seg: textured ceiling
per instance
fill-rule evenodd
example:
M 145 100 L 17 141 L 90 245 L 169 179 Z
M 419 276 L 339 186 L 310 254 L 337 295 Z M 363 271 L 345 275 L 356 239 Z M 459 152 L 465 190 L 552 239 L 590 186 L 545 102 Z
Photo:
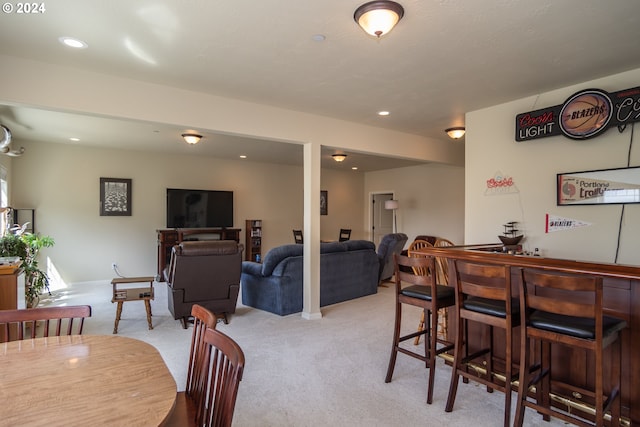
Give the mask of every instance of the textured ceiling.
M 377 41 L 364 33 L 353 21 L 353 12 L 364 1 L 340 0 L 306 1 L 276 0 L 212 0 L 96 1 L 58 0 L 44 3 L 47 11 L 40 14 L 3 13 L 0 19 L 0 54 L 25 58 L 312 113 L 444 140 L 446 127 L 463 125 L 466 112 L 640 67 L 637 42 L 640 38 L 640 3 L 636 0 L 535 0 L 400 0 L 406 15 L 389 35 Z M 0 111 L 2 123 L 19 116 L 26 126 L 14 130 L 15 137 L 34 138 L 48 115 L 19 107 L 6 107 Z M 77 51 L 62 47 L 57 38 L 70 35 L 88 42 L 88 49 Z M 71 124 L 54 119 L 60 128 L 49 126 L 47 132 L 69 133 Z M 146 132 L 151 124 L 138 124 L 141 129 L 127 131 Z M 390 117 L 376 116 L 378 110 L 390 110 Z M 91 129 L 84 117 L 73 122 Z M 314 41 L 315 34 L 325 35 L 325 41 Z M 133 139 L 149 139 L 154 135 L 141 134 Z M 172 129 L 161 129 L 156 138 Z

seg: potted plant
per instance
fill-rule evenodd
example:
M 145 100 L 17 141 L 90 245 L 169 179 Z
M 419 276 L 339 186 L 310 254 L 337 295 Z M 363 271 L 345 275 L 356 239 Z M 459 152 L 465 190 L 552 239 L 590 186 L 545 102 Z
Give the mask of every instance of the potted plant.
M 45 291 L 49 292 L 49 279 L 45 272 L 39 268 L 37 257 L 40 251 L 44 247 L 50 247 L 54 245 L 54 239 L 48 236 L 42 236 L 32 233 L 24 232 L 19 234 L 14 234 L 8 233 L 0 239 L 0 256 L 5 257 L 19 257 L 22 261 L 22 265 L 25 275 L 25 289 L 26 303 L 28 307 L 32 307 L 36 306 L 39 300 L 39 296 Z

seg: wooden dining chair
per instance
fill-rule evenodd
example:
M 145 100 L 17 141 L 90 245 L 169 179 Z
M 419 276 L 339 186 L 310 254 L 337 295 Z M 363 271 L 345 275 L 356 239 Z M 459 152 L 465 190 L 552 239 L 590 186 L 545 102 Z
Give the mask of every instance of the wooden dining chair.
M 411 257 L 414 256 L 420 256 L 420 253 L 414 251 L 427 247 L 431 247 L 433 246 L 429 241 L 420 239 L 415 239 L 409 246 L 407 251 L 407 255 Z M 417 331 L 419 332 L 424 330 L 425 324 L 425 316 L 423 311 L 419 322 Z M 429 274 L 427 271 L 422 272 L 417 270 L 414 267 L 412 270 L 414 274 L 423 275 Z M 420 341 L 421 335 L 417 335 L 414 340 L 414 345 L 418 345 Z
M 453 246 L 452 242 L 443 238 L 436 238 L 432 245 L 430 241 L 416 238 L 409 248 L 409 254 L 414 250 L 426 247 L 440 247 Z M 436 257 L 436 273 L 437 283 L 443 285 L 449 286 L 448 264 L 446 259 L 442 257 Z M 443 340 L 446 340 L 448 335 L 448 312 L 446 308 L 441 308 L 438 318 L 438 337 Z M 423 330 L 425 325 L 424 312 L 419 322 L 418 331 Z M 420 336 L 417 336 L 414 340 L 414 345 L 418 345 L 420 340 Z
M 394 254 L 396 302 L 394 334 L 392 348 L 385 382 L 389 383 L 392 378 L 398 352 L 402 353 L 422 361 L 430 369 L 427 390 L 427 403 L 432 404 L 436 362 L 436 356 L 453 348 L 453 344 L 437 339 L 438 310 L 443 307 L 453 306 L 455 302 L 453 288 L 436 284 L 435 271 L 435 257 L 424 254 L 415 254 L 411 257 Z M 425 312 L 426 326 L 422 331 L 418 331 L 401 336 L 402 308 L 403 304 L 419 307 Z M 424 355 L 401 346 L 401 343 L 421 335 L 425 335 Z M 406 271 L 400 267 L 405 267 L 414 273 Z
M 5 342 L 32 338 L 67 335 L 78 335 L 82 334 L 84 323 L 84 319 L 91 316 L 91 306 L 87 305 L 78 305 L 76 306 L 59 306 L 24 309 L 0 310 L 0 342 Z
M 206 393 L 203 403 L 199 409 L 205 411 L 198 426 L 202 425 L 206 427 L 231 427 L 239 385 L 243 374 L 245 362 L 244 353 L 236 342 L 220 331 L 207 328 L 204 339 L 206 353 L 205 358 L 204 374 L 207 381 Z
M 353 230 L 349 229 L 340 229 L 339 238 L 339 242 L 342 242 L 350 240 L 351 232 Z
M 191 315 L 193 318 L 193 327 L 188 364 L 186 386 L 184 392 L 178 392 L 176 399 L 176 404 L 170 418 L 166 423 L 166 426 L 176 427 L 189 424 L 184 424 L 188 421 L 195 423 L 197 416 L 198 403 L 203 399 L 205 386 L 202 367 L 204 363 L 205 351 L 204 336 L 207 328 L 215 329 L 217 321 L 217 317 L 213 312 L 198 304 L 193 304 L 191 311 Z
M 441 284 L 449 284 L 448 263 L 447 259 L 443 257 L 436 257 L 438 282 Z M 449 247 L 454 246 L 453 242 L 447 239 L 443 238 L 437 238 L 433 246 L 436 247 Z
M 554 417 L 569 423 L 584 426 L 604 426 L 606 413 L 610 410 L 610 426 L 620 426 L 621 406 L 620 390 L 621 378 L 621 344 L 620 333 L 627 325 L 625 320 L 603 314 L 603 277 L 583 274 L 556 274 L 528 269 L 522 269 L 522 286 L 520 290 L 521 319 L 522 327 L 520 350 L 519 392 L 514 426 L 522 426 L 525 408 L 529 407 L 542 414 L 545 418 Z M 583 370 L 592 373 L 592 382 L 572 391 L 595 403 L 594 422 L 588 421 L 576 411 L 560 411 L 550 406 L 550 396 L 553 371 L 551 361 L 559 361 L 551 355 L 558 344 L 593 354 L 592 362 L 582 366 Z M 605 349 L 609 347 L 611 372 L 609 378 L 605 378 Z M 530 345 L 532 341 L 537 344 L 535 348 L 537 360 L 531 360 Z M 537 395 L 533 401 L 528 399 L 529 389 L 535 385 Z M 605 390 L 605 383 L 611 383 L 609 389 Z
M 455 339 L 455 346 L 451 380 L 445 410 L 451 413 L 455 401 L 460 377 L 484 384 L 491 393 L 495 388 L 505 394 L 503 423 L 505 427 L 510 426 L 512 383 L 517 377 L 513 365 L 513 329 L 520 325 L 518 302 L 512 298 L 511 279 L 511 270 L 509 266 L 479 264 L 452 259 L 451 262 L 455 293 L 455 318 L 457 327 Z M 494 360 L 496 356 L 494 349 L 494 328 L 499 328 L 505 331 L 504 382 L 494 369 Z M 478 333 L 477 336 L 486 338 L 481 346 L 470 355 L 469 330 L 469 322 L 483 325 L 488 331 L 487 335 Z M 468 364 L 475 360 L 484 367 L 485 373 L 471 372 Z
M 244 354 L 238 345 L 230 338 L 215 329 L 216 317 L 212 312 L 199 305 L 194 305 L 192 311 L 194 322 L 185 392 L 178 393 L 175 408 L 169 418 L 163 425 L 172 427 L 203 426 L 212 426 L 219 427 L 231 425 L 239 383 L 242 378 L 242 374 L 244 367 Z
M 444 257 L 436 257 L 437 277 L 438 283 L 443 285 L 450 286 L 448 267 L 448 260 Z M 441 309 L 438 318 L 439 322 L 438 329 L 438 336 L 442 339 L 447 339 L 448 335 L 448 318 L 449 314 L 447 309 Z M 443 238 L 437 238 L 433 245 L 435 247 L 450 247 L 455 245 L 450 240 Z
M 294 229 L 293 232 L 295 244 L 303 244 L 303 235 L 302 230 L 298 230 Z

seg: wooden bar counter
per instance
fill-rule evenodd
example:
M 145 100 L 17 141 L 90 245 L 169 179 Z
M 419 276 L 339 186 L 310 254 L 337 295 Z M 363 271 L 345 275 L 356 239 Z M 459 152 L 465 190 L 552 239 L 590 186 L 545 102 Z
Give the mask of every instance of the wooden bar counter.
M 584 273 L 602 276 L 604 281 L 604 309 L 606 314 L 626 320 L 628 327 L 622 331 L 622 381 L 621 390 L 624 424 L 634 426 L 640 425 L 640 267 L 636 266 L 567 260 L 503 253 L 501 244 L 445 247 L 433 247 L 421 249 L 421 252 L 440 257 L 492 264 L 512 266 L 512 283 L 514 295 L 518 295 L 522 283 L 518 267 L 533 268 L 562 273 Z M 554 404 L 563 407 L 571 406 L 572 410 L 589 412 L 591 405 L 581 394 L 569 389 L 566 384 L 579 387 L 593 386 L 594 359 L 584 351 L 559 346 L 553 357 L 553 376 L 556 380 L 552 385 L 552 390 L 556 397 Z M 490 338 L 482 328 L 476 328 L 469 331 L 471 349 L 480 348 L 481 344 Z M 504 347 L 504 332 L 496 331 L 494 341 L 495 348 Z M 448 333 L 451 340 L 455 331 L 454 316 L 450 315 Z M 516 361 L 519 357 L 519 345 L 514 348 Z M 520 336 L 518 332 L 513 339 L 519 344 Z M 503 361 L 497 360 L 497 366 L 504 365 Z M 450 267 L 450 280 L 454 280 Z M 605 374 L 609 371 L 609 367 L 605 365 Z M 497 355 L 504 354 L 503 348 Z

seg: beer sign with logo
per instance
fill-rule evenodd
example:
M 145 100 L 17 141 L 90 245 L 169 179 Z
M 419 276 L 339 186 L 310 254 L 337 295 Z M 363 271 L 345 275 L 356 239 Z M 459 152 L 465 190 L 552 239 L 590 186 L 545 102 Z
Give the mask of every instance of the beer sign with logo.
M 590 89 L 579 91 L 567 99 L 563 104 L 525 113 L 517 114 L 516 119 L 516 133 L 515 137 L 518 142 L 559 135 L 563 135 L 571 139 L 582 140 L 594 137 L 604 132 L 609 128 L 614 126 L 623 128 L 626 124 L 640 121 L 640 87 L 610 93 L 599 89 Z

